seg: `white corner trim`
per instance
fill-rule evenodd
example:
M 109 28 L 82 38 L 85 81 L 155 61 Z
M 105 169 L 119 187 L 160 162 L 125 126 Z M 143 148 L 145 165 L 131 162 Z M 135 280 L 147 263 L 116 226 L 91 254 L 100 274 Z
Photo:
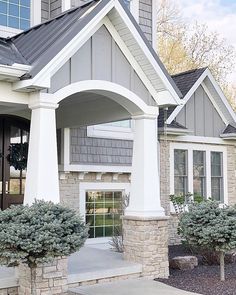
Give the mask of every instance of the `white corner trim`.
M 157 5 L 158 1 L 156 0 L 152 0 L 152 45 L 155 51 L 157 51 L 157 16 L 158 18 L 157 13 Z
M 139 0 L 131 0 L 130 3 L 130 10 L 132 14 L 137 22 L 138 24 L 139 22 Z
M 66 11 L 70 9 L 71 9 L 71 0 L 62 0 L 62 4 L 61 2 L 62 8 L 62 12 Z
M 70 165 L 70 128 L 64 128 L 63 137 L 63 159 L 62 163 L 66 166 Z
M 174 111 L 173 111 L 169 117 L 166 122 L 167 124 L 171 124 L 171 123 L 176 117 L 180 112 L 184 106 L 185 106 L 188 101 L 189 100 L 200 85 L 202 82 L 206 77 L 208 73 L 206 70 L 203 73 L 195 83 L 189 91 L 182 100 L 182 101 L 181 105 L 177 106 Z
M 42 5 L 41 2 L 43 2 L 38 0 L 35 0 L 31 1 L 31 26 L 34 26 L 40 24 L 42 22 L 41 17 L 41 10 L 42 12 L 41 5 Z
M 134 136 L 133 129 L 134 122 L 132 120 L 132 127 L 130 128 L 120 127 L 112 126 L 108 126 L 104 124 L 89 126 L 87 128 L 87 135 L 88 137 L 101 138 L 108 138 L 126 140 L 133 140 Z
M 212 145 L 207 143 L 201 144 L 200 142 L 199 144 L 190 142 L 188 143 L 171 142 L 170 145 L 170 195 L 174 193 L 174 150 L 179 149 L 188 150 L 188 192 L 193 193 L 193 161 L 192 156 L 194 150 L 205 151 L 206 155 L 206 190 L 207 198 L 211 198 L 211 159 L 210 152 L 222 152 L 223 156 L 223 170 L 222 175 L 223 173 L 224 191 L 224 203 L 228 205 L 228 195 L 227 162 L 227 147 L 223 146 Z

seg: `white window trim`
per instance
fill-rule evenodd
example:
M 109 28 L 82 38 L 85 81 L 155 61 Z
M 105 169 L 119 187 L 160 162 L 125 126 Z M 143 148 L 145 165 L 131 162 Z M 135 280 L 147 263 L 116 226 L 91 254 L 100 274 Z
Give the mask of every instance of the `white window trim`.
M 207 198 L 211 198 L 211 152 L 222 152 L 223 156 L 223 169 L 222 173 L 223 173 L 224 197 L 224 204 L 228 204 L 228 192 L 227 169 L 227 148 L 223 146 L 216 146 L 203 144 L 187 143 L 170 143 L 170 195 L 174 194 L 174 150 L 177 149 L 188 150 L 188 192 L 193 193 L 193 155 L 193 150 L 205 151 L 206 155 L 206 192 Z M 173 209 L 171 205 L 171 212 L 173 212 Z
M 131 127 L 129 128 L 122 127 L 110 126 L 104 124 L 89 126 L 87 128 L 87 136 L 90 137 L 101 138 L 114 139 L 129 140 L 133 140 L 134 138 L 134 121 L 131 121 Z
M 85 209 L 86 203 L 85 205 L 86 196 L 86 192 L 90 190 L 105 191 L 122 191 L 126 194 L 129 194 L 131 186 L 130 183 L 107 183 L 103 182 L 99 183 L 84 182 L 79 184 L 79 208 L 80 214 L 85 222 L 85 216 L 86 214 Z M 106 243 L 110 241 L 110 240 L 109 236 L 105 238 L 92 238 L 87 240 L 86 244 L 91 244 Z
M 152 0 L 152 46 L 155 50 L 156 52 L 157 48 L 157 5 L 158 1 L 156 0 Z
M 32 0 L 31 5 L 30 27 L 37 25 L 41 23 L 41 0 Z M 0 29 L 0 36 L 5 38 L 13 36 L 18 34 L 22 32 L 22 30 L 6 26 L 2 26 L 1 24 Z

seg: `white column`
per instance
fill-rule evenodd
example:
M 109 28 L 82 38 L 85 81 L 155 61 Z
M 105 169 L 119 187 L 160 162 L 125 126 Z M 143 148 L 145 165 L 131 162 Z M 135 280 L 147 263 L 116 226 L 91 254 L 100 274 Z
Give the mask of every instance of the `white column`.
M 164 210 L 161 206 L 160 201 L 160 183 L 158 157 L 158 144 L 157 115 L 140 115 L 132 118 L 135 120 L 135 125 L 133 153 L 133 159 L 131 179 L 131 187 L 130 204 L 126 211 L 126 215 L 130 216 L 151 217 L 165 216 Z
M 43 102 L 39 100 L 33 103 L 29 106 L 32 110 L 31 119 L 30 135 L 28 159 L 26 180 L 26 184 L 24 200 L 24 204 L 32 204 L 35 199 L 49 201 L 56 203 L 60 202 L 59 195 L 58 166 L 56 130 L 56 124 L 55 111 L 58 106 L 57 104 L 48 102 Z

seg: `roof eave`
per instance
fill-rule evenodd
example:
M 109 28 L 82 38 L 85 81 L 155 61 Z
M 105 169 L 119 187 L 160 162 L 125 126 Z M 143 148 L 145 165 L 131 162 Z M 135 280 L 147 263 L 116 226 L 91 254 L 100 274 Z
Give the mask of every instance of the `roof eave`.
M 31 68 L 31 66 L 22 64 L 14 63 L 14 64 L 10 66 L 8 65 L 0 65 L 0 80 L 5 80 L 18 81 L 23 75 L 28 74 Z

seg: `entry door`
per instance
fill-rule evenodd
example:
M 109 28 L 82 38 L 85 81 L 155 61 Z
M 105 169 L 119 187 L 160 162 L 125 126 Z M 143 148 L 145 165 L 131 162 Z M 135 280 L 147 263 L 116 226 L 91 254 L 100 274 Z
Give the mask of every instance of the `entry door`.
M 0 117 L 0 140 L 1 156 L 0 165 L 1 165 L 0 178 L 1 207 L 3 210 L 7 208 L 12 205 L 22 204 L 23 202 L 25 187 L 26 169 L 24 170 L 15 169 L 14 165 L 10 165 L 9 161 L 10 147 L 14 145 L 16 146 L 24 143 L 28 143 L 29 139 L 29 123 L 26 121 L 18 118 L 10 117 Z

